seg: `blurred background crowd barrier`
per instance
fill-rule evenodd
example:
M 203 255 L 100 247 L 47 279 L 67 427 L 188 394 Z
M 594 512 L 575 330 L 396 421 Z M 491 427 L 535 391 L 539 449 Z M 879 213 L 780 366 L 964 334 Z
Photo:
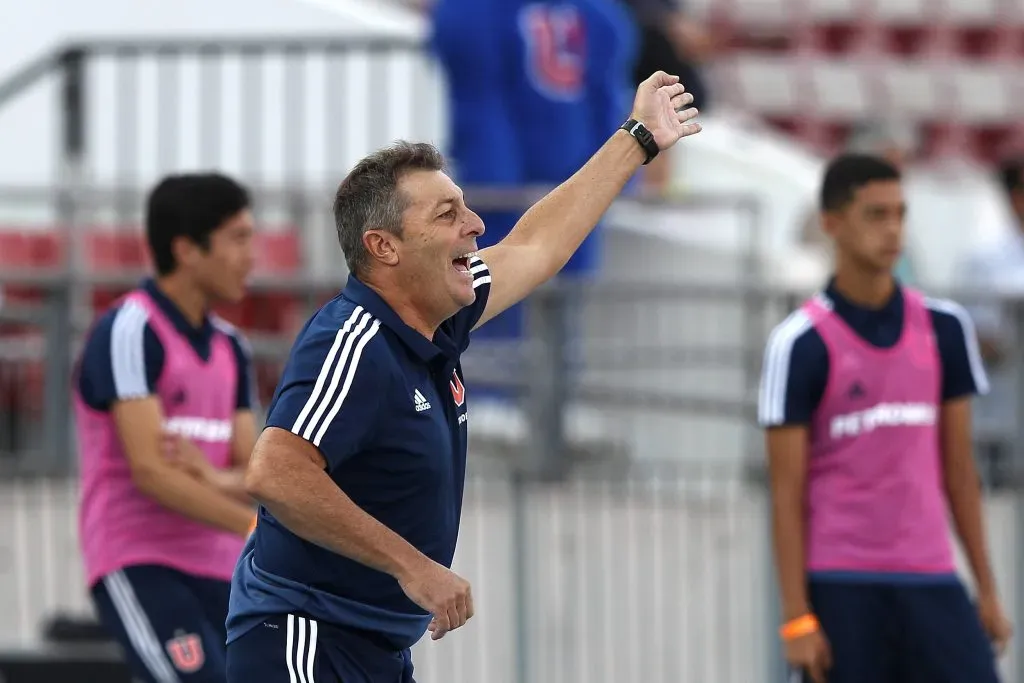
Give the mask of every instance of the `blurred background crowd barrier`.
M 588 280 L 558 280 L 528 300 L 526 335 L 518 341 L 475 340 L 464 361 L 470 398 L 471 470 L 456 568 L 473 583 L 479 616 L 455 637 L 416 646 L 420 683 L 608 681 L 749 683 L 782 681 L 760 431 L 753 420 L 763 347 L 769 330 L 825 280 L 829 261 L 813 222 L 815 194 L 825 156 L 848 147 L 885 153 L 905 166 L 911 212 L 906 265 L 909 281 L 996 316 L 1005 353 L 997 366 L 1005 411 L 979 423 L 977 438 L 996 575 L 1020 633 L 1024 631 L 1024 452 L 1017 400 L 1024 395 L 1024 354 L 1013 341 L 1024 335 L 1024 257 L 996 282 L 963 275 L 1017 237 L 1020 227 L 995 168 L 1022 138 L 1024 6 L 1020 1 L 703 0 L 679 6 L 675 38 L 687 46 L 711 96 L 702 133 L 675 153 L 666 186 L 618 200 L 604 227 L 602 267 Z M 91 611 L 78 557 L 74 448 L 69 402 L 75 353 L 95 313 L 138 282 L 149 265 L 140 223 L 144 194 L 161 173 L 217 167 L 252 186 L 259 229 L 258 264 L 248 299 L 219 312 L 250 335 L 263 405 L 271 396 L 295 332 L 318 305 L 335 294 L 347 275 L 334 235 L 329 208 L 335 185 L 357 158 L 399 137 L 447 145 L 445 82 L 423 45 L 430 23 L 411 2 L 184 2 L 175 12 L 148 18 L 114 0 L 89 8 L 48 0 L 57 10 L 48 41 L 30 54 L 23 34 L 0 50 L 0 587 L 0 681 L 127 681 L 108 645 L 87 644 Z M 465 187 L 472 207 L 524 209 L 544 188 Z M 1002 663 L 1007 681 L 1024 681 L 1020 638 Z M 28 6 L 10 8 L 26 26 L 43 26 Z

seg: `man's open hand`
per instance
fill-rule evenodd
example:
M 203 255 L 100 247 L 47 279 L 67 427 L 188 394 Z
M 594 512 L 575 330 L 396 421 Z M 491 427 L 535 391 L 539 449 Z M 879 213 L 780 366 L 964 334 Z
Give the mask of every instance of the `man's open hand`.
M 700 132 L 701 124 L 692 121 L 697 115 L 697 109 L 687 106 L 693 102 L 693 96 L 686 91 L 678 76 L 672 76 L 662 71 L 658 71 L 639 85 L 635 98 L 631 118 L 641 122 L 651 133 L 660 150 L 666 150 L 680 139 Z
M 407 577 L 400 578 L 399 582 L 406 595 L 415 603 L 430 613 L 433 618 L 428 628 L 433 640 L 438 640 L 448 632 L 464 625 L 473 615 L 473 604 L 469 582 L 445 567 L 426 558 L 421 566 Z

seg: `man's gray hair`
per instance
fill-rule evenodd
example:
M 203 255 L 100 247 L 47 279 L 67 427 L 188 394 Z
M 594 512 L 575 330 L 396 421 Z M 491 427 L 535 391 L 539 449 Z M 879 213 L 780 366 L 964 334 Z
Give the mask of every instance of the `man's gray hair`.
M 362 275 L 370 264 L 370 258 L 362 240 L 363 235 L 370 229 L 383 230 L 399 236 L 402 234 L 402 216 L 409 202 L 398 189 L 398 182 L 405 173 L 418 170 L 441 171 L 445 169 L 445 160 L 440 151 L 431 144 L 400 141 L 369 155 L 358 162 L 337 188 L 333 209 L 337 234 L 349 271 L 357 275 Z

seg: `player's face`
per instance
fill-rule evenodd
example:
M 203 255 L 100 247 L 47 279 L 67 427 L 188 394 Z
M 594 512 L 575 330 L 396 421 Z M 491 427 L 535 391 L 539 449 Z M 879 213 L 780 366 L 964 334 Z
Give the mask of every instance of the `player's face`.
M 207 295 L 213 300 L 229 302 L 238 302 L 244 297 L 248 278 L 254 266 L 254 219 L 250 210 L 243 210 L 226 220 L 218 229 L 211 233 L 209 249 L 201 252 L 194 262 L 195 275 Z
M 474 302 L 475 296 L 467 255 L 477 251 L 476 239 L 485 232 L 481 218 L 466 206 L 461 189 L 444 173 L 439 171 L 417 171 L 404 175 L 399 182 L 399 188 L 408 203 L 403 219 L 402 237 L 397 246 L 399 261 L 404 270 L 403 278 L 406 285 L 422 293 L 431 308 L 455 311 Z
M 875 271 L 891 271 L 901 255 L 903 246 L 903 231 L 906 207 L 901 184 L 898 180 L 872 181 L 857 190 L 852 200 L 842 210 L 825 215 L 825 227 L 836 242 L 838 250 L 858 266 Z

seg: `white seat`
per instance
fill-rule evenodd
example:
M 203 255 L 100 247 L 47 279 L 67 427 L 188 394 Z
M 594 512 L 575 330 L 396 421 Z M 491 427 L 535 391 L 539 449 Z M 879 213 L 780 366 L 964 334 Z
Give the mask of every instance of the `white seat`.
M 954 25 L 991 26 L 997 25 L 1000 20 L 1000 0 L 945 0 L 944 13 Z
M 796 74 L 791 57 L 763 56 L 744 55 L 736 57 L 732 70 L 736 81 L 736 89 L 742 108 L 764 115 L 790 115 L 796 110 L 799 92 L 795 78 Z
M 883 90 L 889 99 L 887 105 L 893 115 L 912 120 L 926 120 L 935 118 L 943 107 L 950 107 L 948 98 L 940 99 L 939 93 L 941 89 L 935 87 L 932 71 L 926 63 L 902 61 L 889 61 L 879 67 L 878 76 L 883 82 Z
M 1013 105 L 1012 79 L 1016 70 L 1011 66 L 988 62 L 974 63 L 960 62 L 954 64 L 951 72 L 944 69 L 936 71 L 933 76 L 938 82 L 947 81 L 952 90 L 951 104 L 954 116 L 961 120 L 974 124 L 1008 123 L 1015 120 L 1017 112 Z
M 859 119 L 869 112 L 869 100 L 867 86 L 860 61 L 829 59 L 815 62 L 813 69 L 814 99 L 813 106 L 816 113 L 831 117 Z

